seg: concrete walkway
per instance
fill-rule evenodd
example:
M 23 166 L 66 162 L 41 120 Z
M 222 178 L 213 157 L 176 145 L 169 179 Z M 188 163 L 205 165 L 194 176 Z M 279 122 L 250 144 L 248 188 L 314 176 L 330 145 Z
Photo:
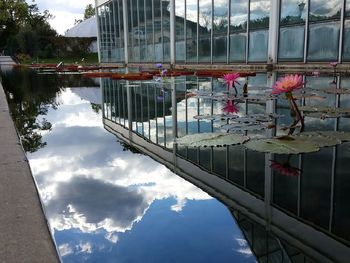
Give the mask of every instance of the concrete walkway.
M 59 262 L 59 258 L 50 234 L 30 169 L 24 153 L 21 146 L 12 120 L 9 111 L 8 106 L 1 82 L 0 83 L 0 262 L 12 263 Z

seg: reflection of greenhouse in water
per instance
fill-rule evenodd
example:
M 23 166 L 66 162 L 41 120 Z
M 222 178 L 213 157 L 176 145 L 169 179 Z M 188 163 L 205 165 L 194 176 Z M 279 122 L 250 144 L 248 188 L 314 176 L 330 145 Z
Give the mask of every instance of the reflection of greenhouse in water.
M 100 61 L 118 63 L 161 62 L 175 64 L 229 64 L 250 63 L 319 62 L 335 61 L 346 62 L 350 60 L 350 0 L 211 0 L 207 1 L 193 0 L 114 0 L 110 1 L 102 0 L 96 0 L 98 19 Z
M 289 156 L 259 153 L 245 148 L 241 145 L 219 147 L 193 148 L 175 145 L 173 139 L 189 134 L 217 131 L 226 120 L 206 120 L 193 118 L 197 115 L 218 114 L 222 111 L 222 101 L 192 97 L 190 91 L 194 89 L 220 92 L 222 85 L 216 78 L 200 78 L 188 76 L 170 79 L 164 86 L 158 83 L 115 81 L 106 79 L 102 81 L 104 125 L 107 130 L 116 135 L 122 141 L 166 166 L 179 175 L 219 200 L 227 206 L 240 227 L 255 256 L 259 262 L 345 262 L 350 256 L 349 207 L 347 203 L 349 196 L 347 188 L 349 182 L 347 165 L 349 161 L 348 144 L 324 148 L 317 153 L 293 155 L 290 159 L 290 165 L 301 170 L 300 175 L 288 176 L 271 168 L 271 160 L 284 164 Z M 331 130 L 349 130 L 349 118 L 336 118 L 325 120 L 314 118 L 305 118 L 306 126 L 311 129 L 316 126 L 320 129 Z M 258 96 L 262 94 L 276 76 L 268 76 L 264 73 L 249 78 L 249 90 Z M 240 112 L 261 113 L 275 109 L 267 101 L 239 103 L 238 107 Z M 330 95 L 320 104 L 347 107 L 348 94 Z M 332 81 L 332 76 L 315 78 L 305 77 L 312 88 L 323 89 L 325 83 Z M 288 109 L 283 103 L 277 102 L 276 112 L 285 115 L 279 122 L 288 123 Z M 337 86 L 350 84 L 350 79 L 337 77 Z M 262 135 L 269 131 L 247 131 L 248 136 Z M 312 105 L 313 101 L 305 99 L 302 103 L 306 105 Z

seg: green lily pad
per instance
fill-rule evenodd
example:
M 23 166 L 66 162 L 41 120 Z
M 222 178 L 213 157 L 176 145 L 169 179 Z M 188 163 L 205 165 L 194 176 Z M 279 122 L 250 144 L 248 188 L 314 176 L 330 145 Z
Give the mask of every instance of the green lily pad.
M 335 138 L 342 141 L 342 142 L 349 141 L 350 141 L 350 132 L 336 131 L 317 131 L 317 133 L 322 134 L 320 135 L 327 136 L 333 138 Z
M 340 144 L 341 144 L 342 141 L 335 136 L 330 136 L 325 133 L 323 135 L 322 132 L 304 132 L 294 137 L 302 140 L 309 141 L 314 143 L 319 147 L 325 147 L 334 146 Z
M 199 133 L 201 134 L 197 134 L 187 135 L 178 139 L 177 140 L 178 145 L 184 146 L 195 147 L 221 146 L 241 144 L 249 140 L 249 137 L 242 135 L 238 134 L 218 133 Z
M 319 151 L 320 149 L 314 142 L 303 139 L 292 137 L 288 137 L 289 139 L 274 138 L 270 139 L 257 139 L 249 141 L 243 145 L 251 150 L 262 152 L 278 154 L 292 154 L 307 153 Z

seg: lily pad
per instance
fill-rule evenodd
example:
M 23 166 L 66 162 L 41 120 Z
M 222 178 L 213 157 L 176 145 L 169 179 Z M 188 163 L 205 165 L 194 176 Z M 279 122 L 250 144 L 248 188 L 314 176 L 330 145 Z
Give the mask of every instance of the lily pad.
M 350 108 L 340 108 L 321 106 L 301 106 L 300 108 L 299 106 L 299 110 L 304 112 L 304 115 L 311 117 L 322 118 L 331 118 L 346 117 L 350 117 Z
M 191 147 L 202 147 L 217 146 L 221 146 L 241 144 L 249 140 L 249 137 L 242 135 L 238 134 L 218 133 L 199 133 L 201 134 L 197 134 L 187 135 L 181 138 L 177 139 L 178 146 L 179 145 Z
M 278 154 L 294 154 L 305 153 L 316 152 L 320 149 L 314 142 L 296 138 L 294 137 L 287 137 L 291 139 L 274 138 L 270 139 L 258 139 L 252 140 L 244 144 L 245 147 L 251 150 L 262 152 Z
M 330 88 L 319 90 L 317 91 L 322 91 L 329 94 L 350 94 L 350 89 L 341 88 L 337 88 L 334 87 Z
M 230 123 L 232 124 L 227 124 L 220 127 L 220 128 L 225 130 L 228 131 L 249 131 L 258 130 L 262 130 L 267 128 L 266 126 L 258 123 L 252 123 L 248 124 L 244 123 Z
M 206 115 L 197 115 L 193 117 L 194 119 L 201 120 L 221 120 L 234 119 L 238 118 L 238 115 L 226 114 L 215 114 L 213 115 L 210 114 Z
M 338 139 L 342 141 L 342 142 L 349 141 L 350 141 L 350 132 L 336 131 L 318 131 L 316 132 L 324 136 L 329 136 L 329 137 Z
M 340 144 L 341 144 L 342 141 L 336 137 L 334 136 L 329 136 L 325 134 L 327 133 L 322 134 L 322 132 L 304 132 L 294 137 L 303 140 L 312 142 L 316 144 L 317 146 L 321 147 L 325 147 L 334 146 Z

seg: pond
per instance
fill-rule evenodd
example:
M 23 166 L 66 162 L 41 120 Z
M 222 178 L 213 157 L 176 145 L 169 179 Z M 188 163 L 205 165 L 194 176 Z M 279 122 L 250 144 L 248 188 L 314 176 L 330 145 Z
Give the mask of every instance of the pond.
M 53 235 L 63 262 L 345 262 L 350 256 L 350 211 L 349 142 L 322 148 L 315 153 L 286 155 L 256 152 L 240 145 L 225 145 L 221 147 L 193 147 L 177 145 L 175 139 L 191 134 L 214 132 L 233 122 L 221 116 L 226 105 L 226 86 L 216 78 L 189 76 L 163 79 L 159 81 L 133 81 L 85 78 L 80 75 L 48 75 L 27 71 L 6 71 L 2 77 L 12 115 L 19 132 L 31 166 Z M 239 90 L 246 82 L 252 99 L 235 102 L 236 115 L 243 117 L 247 114 L 263 115 L 269 112 L 280 115 L 271 127 L 248 128 L 250 124 L 245 123 L 243 130 L 233 131 L 256 139 L 275 132 L 276 126 L 288 126 L 292 121 L 287 102 L 281 98 L 274 102 L 265 99 L 279 73 L 270 72 L 239 79 Z M 300 106 L 307 106 L 349 108 L 350 94 L 331 94 L 321 91 L 332 87 L 349 88 L 350 77 L 328 74 L 318 76 L 304 75 L 304 81 L 313 94 L 301 96 Z M 347 116 L 305 116 L 305 130 L 350 131 L 350 123 Z

